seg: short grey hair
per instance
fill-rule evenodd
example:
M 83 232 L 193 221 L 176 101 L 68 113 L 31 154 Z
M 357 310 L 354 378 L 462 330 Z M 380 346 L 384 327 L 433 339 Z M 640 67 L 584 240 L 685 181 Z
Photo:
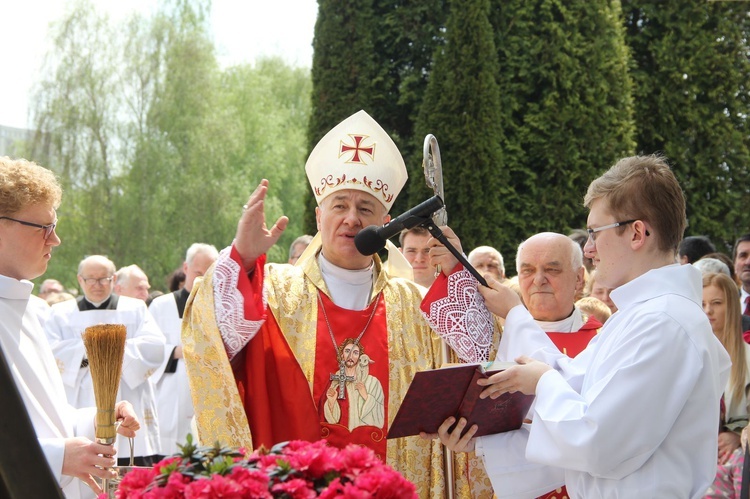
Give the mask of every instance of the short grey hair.
M 219 257 L 219 253 L 215 246 L 209 244 L 203 243 L 193 243 L 188 249 L 186 253 L 185 261 L 189 266 L 197 254 L 205 254 L 211 257 L 215 260 Z
M 713 258 L 702 258 L 692 264 L 693 266 L 697 268 L 701 271 L 702 275 L 709 273 L 723 273 L 731 277 L 731 273 L 729 267 L 725 263 L 720 260 Z
M 470 264 L 475 256 L 487 254 L 494 255 L 499 261 L 500 267 L 503 275 L 505 271 L 504 259 L 501 253 L 496 249 L 492 247 L 488 246 L 479 246 L 472 250 L 469 254 L 467 258 Z
M 289 258 L 292 258 L 295 246 L 301 244 L 305 244 L 306 246 L 310 244 L 314 236 L 308 234 L 304 234 L 296 238 L 291 244 L 289 248 Z
M 114 263 L 109 259 L 105 256 L 101 255 L 91 255 L 84 258 L 79 264 L 77 272 L 80 276 L 84 266 L 88 263 L 96 261 L 103 264 L 108 267 L 110 273 L 113 275 L 116 273 L 116 267 Z
M 145 275 L 146 275 L 144 271 L 136 264 L 133 264 L 125 267 L 123 267 L 116 272 L 115 275 L 117 278 L 117 284 L 123 285 L 128 283 L 128 282 L 134 273 L 140 272 Z
M 578 242 L 568 236 L 561 234 L 549 232 L 550 233 L 541 233 L 531 236 L 519 244 L 516 256 L 516 271 L 520 273 L 520 253 L 524 244 L 531 238 L 541 234 L 547 234 L 554 235 L 566 238 L 569 242 L 571 250 L 571 267 L 575 272 L 583 266 L 583 251 Z

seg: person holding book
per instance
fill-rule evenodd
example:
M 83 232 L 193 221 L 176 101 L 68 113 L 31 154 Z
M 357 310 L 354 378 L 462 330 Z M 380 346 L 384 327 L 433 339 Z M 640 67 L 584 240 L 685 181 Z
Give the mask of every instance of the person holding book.
M 516 258 L 516 268 L 521 298 L 537 325 L 546 332 L 559 351 L 571 357 L 577 356 L 597 333 L 602 324 L 593 315 L 585 314 L 575 305 L 575 298 L 584 286 L 585 269 L 583 263 L 583 254 L 578 243 L 563 234 L 548 232 L 543 232 L 529 237 L 518 246 Z M 563 497 L 565 492 L 564 488 L 554 490 L 544 497 Z M 451 300 L 444 301 L 447 308 L 452 308 Z M 427 301 L 423 306 L 423 311 L 428 312 Z M 485 360 L 489 360 L 489 353 Z
M 537 396 L 532 412 L 533 423 L 518 430 L 473 439 L 476 427 L 466 428 L 463 419 L 449 432 L 455 418 L 448 418 L 435 435 L 453 451 L 473 451 L 482 456 L 498 497 L 532 497 L 564 483 L 571 497 L 701 497 L 714 478 L 717 460 L 719 401 L 727 381 L 730 364 L 727 353 L 716 338 L 701 307 L 701 276 L 697 268 L 676 264 L 676 252 L 686 224 L 685 199 L 678 182 L 664 158 L 655 155 L 624 158 L 591 183 L 583 203 L 589 210 L 585 254 L 594 260 L 599 280 L 610 289 L 618 309 L 584 350 L 574 360 L 560 353 L 522 305 L 516 294 L 494 280 L 479 289 L 486 311 L 507 318 L 497 358 L 520 363 L 477 383 L 484 386 L 483 398 L 516 391 Z M 436 243 L 432 262 L 449 268 L 456 260 Z M 452 231 L 443 232 L 459 244 Z M 476 310 L 470 320 L 476 322 Z

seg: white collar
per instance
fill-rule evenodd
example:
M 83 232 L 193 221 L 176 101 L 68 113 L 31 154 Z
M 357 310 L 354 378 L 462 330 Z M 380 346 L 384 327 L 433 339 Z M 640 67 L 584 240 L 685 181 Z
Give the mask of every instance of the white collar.
M 583 325 L 583 317 L 581 312 L 578 308 L 574 308 L 573 312 L 566 318 L 559 321 L 535 321 L 541 329 L 548 333 L 559 332 L 566 333 L 579 331 Z
M 321 251 L 318 256 L 318 262 L 323 279 L 329 291 L 332 301 L 338 306 L 351 310 L 363 310 L 369 305 L 374 284 L 374 261 L 367 269 L 353 270 L 345 269 L 337 266 L 326 260 Z

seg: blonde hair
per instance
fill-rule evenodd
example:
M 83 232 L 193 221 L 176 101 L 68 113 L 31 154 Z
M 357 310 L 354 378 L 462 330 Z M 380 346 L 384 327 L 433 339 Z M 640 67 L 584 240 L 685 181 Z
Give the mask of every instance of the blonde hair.
M 603 324 L 608 320 L 611 315 L 611 311 L 608 305 L 599 299 L 591 296 L 580 298 L 574 305 L 583 312 L 596 318 L 599 322 Z
M 31 205 L 38 204 L 49 204 L 57 208 L 61 202 L 62 190 L 53 172 L 32 162 L 25 159 L 12 159 L 5 156 L 0 158 L 0 215 L 12 215 Z
M 591 183 L 584 198 L 584 206 L 590 208 L 592 203 L 599 198 L 605 198 L 607 211 L 619 221 L 631 219 L 650 223 L 659 249 L 664 252 L 671 251 L 676 253 L 686 226 L 686 205 L 685 198 L 679 183 L 664 157 L 657 155 L 624 157 L 602 175 Z M 616 229 L 621 235 L 625 229 L 620 227 Z
M 732 363 L 730 374 L 730 387 L 733 400 L 740 400 L 745 391 L 745 381 L 747 374 L 747 366 L 745 344 L 741 328 L 741 314 L 738 296 L 739 290 L 736 284 L 728 275 L 721 273 L 708 273 L 703 275 L 703 287 L 714 286 L 722 291 L 726 304 L 726 310 L 724 320 L 724 328 L 717 336 L 729 355 Z

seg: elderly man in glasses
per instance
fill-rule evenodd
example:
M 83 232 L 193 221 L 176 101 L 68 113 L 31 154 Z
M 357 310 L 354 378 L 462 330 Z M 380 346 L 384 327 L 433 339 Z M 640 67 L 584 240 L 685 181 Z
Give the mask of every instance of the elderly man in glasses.
M 134 453 L 136 465 L 149 466 L 160 452 L 155 393 L 152 375 L 160 368 L 165 348 L 165 337 L 142 300 L 119 295 L 113 292 L 116 283 L 115 264 L 105 256 L 93 255 L 81 260 L 78 270 L 78 281 L 83 292 L 83 296 L 53 305 L 46 326 L 46 331 L 61 373 L 69 402 L 75 407 L 95 406 L 93 386 L 85 350 L 81 336 L 87 327 L 101 323 L 123 324 L 128 328 L 120 391 L 121 395 L 131 401 L 144 428 L 135 439 Z M 129 455 L 125 450 L 130 448 L 128 442 L 121 439 L 118 443 L 120 465 L 128 465 Z

